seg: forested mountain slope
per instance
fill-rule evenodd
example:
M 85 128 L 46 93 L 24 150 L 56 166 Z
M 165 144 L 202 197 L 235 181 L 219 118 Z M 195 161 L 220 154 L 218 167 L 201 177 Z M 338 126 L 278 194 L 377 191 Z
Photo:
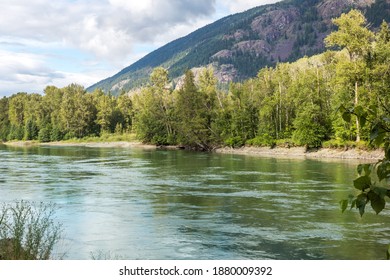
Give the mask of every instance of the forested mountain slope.
M 336 17 L 354 7 L 363 10 L 372 28 L 378 27 L 383 19 L 390 22 L 390 0 L 287 0 L 271 5 L 260 6 L 244 12 L 225 17 L 190 34 L 174 41 L 152 52 L 112 77 L 106 79 L 88 88 L 89 92 L 99 88 L 115 94 L 145 85 L 153 68 L 161 66 L 169 70 L 170 78 L 176 78 L 183 75 L 186 70 L 212 64 L 219 82 L 241 81 L 255 76 L 260 69 L 265 66 L 273 66 L 278 62 L 284 62 L 293 61 L 306 55 L 312 55 L 322 52 L 325 48 L 323 40 L 333 29 L 331 19 Z

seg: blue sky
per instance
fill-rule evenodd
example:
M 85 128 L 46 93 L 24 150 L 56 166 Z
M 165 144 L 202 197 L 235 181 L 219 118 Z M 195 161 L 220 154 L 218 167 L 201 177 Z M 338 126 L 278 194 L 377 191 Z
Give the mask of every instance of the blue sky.
M 195 30 L 224 16 L 249 9 L 260 5 L 278 2 L 278 0 L 160 0 L 54 0 L 2 0 L 0 14 L 0 96 L 8 96 L 18 92 L 41 93 L 48 84 L 62 87 L 72 83 L 77 83 L 87 87 L 120 71 L 155 49 L 173 40 L 186 35 Z

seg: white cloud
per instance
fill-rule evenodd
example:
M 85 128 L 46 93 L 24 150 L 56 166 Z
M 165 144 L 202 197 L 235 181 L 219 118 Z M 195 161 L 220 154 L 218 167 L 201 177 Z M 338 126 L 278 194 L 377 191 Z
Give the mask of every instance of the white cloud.
M 56 79 L 63 78 L 63 75 L 47 67 L 44 56 L 27 53 L 17 53 L 0 50 L 0 59 L 1 63 L 0 72 L 0 83 L 2 86 L 9 85 L 1 91 L 9 90 L 10 86 L 17 87 L 21 91 L 39 90 L 35 86 L 49 83 Z
M 242 12 L 249 9 L 254 7 L 269 4 L 271 4 L 282 1 L 280 0 L 234 0 L 232 1 L 225 1 L 221 2 L 222 4 L 223 5 L 227 7 L 230 12 L 231 13 L 235 13 Z
M 129 65 L 145 53 L 139 46 L 149 45 L 148 49 L 156 48 L 216 20 L 216 16 L 224 15 L 248 9 L 258 5 L 277 1 L 265 1 L 243 0 L 232 1 L 224 0 L 145 0 L 139 1 L 115 0 L 2 0 L 0 12 L 0 95 L 4 94 L 10 90 L 18 91 L 22 90 L 31 91 L 41 90 L 47 83 L 54 82 L 62 84 L 72 78 L 87 86 L 106 77 L 107 73 L 114 74 L 122 68 Z M 95 59 L 98 70 L 85 66 L 86 60 Z M 217 11 L 222 5 L 224 12 Z M 70 69 L 72 61 L 74 69 Z M 83 78 L 78 79 L 77 75 Z
M 132 52 L 132 46 L 139 42 L 146 42 L 153 43 L 156 36 L 169 32 L 171 28 L 181 25 L 192 27 L 200 19 L 210 17 L 214 12 L 215 0 L 200 0 L 196 1 L 188 0 L 181 1 L 175 0 L 166 1 L 156 0 L 131 1 L 123 0 L 96 1 L 86 0 L 71 1 L 67 0 L 58 0 L 54 1 L 48 0 L 29 1 L 21 0 L 5 0 L 0 11 L 0 36 L 10 36 L 16 39 L 24 38 L 44 42 L 62 42 L 66 45 L 93 53 L 99 58 L 114 60 L 120 60 L 125 58 Z

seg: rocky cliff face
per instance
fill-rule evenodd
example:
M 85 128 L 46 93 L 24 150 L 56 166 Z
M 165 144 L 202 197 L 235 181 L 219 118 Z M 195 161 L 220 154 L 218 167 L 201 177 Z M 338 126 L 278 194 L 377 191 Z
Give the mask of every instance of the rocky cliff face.
M 159 49 L 112 77 L 93 86 L 89 90 L 99 87 L 107 91 L 117 92 L 137 87 L 147 80 L 149 74 L 154 67 L 161 66 L 168 67 L 173 79 L 181 76 L 186 69 L 212 65 L 220 82 L 225 83 L 244 79 L 255 76 L 260 68 L 267 66 L 272 66 L 279 62 L 293 61 L 301 57 L 318 53 L 324 51 L 325 47 L 323 41 L 333 28 L 331 19 L 337 17 L 353 8 L 363 9 L 367 15 L 371 15 L 371 20 L 380 23 L 384 19 L 390 21 L 390 0 L 287 0 L 275 4 L 258 7 L 243 13 L 230 16 L 198 30 Z

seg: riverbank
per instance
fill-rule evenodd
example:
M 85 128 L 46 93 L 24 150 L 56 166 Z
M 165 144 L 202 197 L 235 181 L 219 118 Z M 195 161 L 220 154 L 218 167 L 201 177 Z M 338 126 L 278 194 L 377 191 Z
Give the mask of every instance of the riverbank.
M 350 159 L 373 160 L 378 160 L 384 158 L 384 150 L 377 150 L 369 151 L 358 149 L 350 149 L 346 150 L 338 149 L 331 149 L 325 148 L 308 150 L 304 147 L 283 148 L 279 147 L 274 148 L 264 147 L 253 147 L 231 148 L 225 147 L 216 150 L 217 153 L 227 154 L 250 155 L 256 156 L 275 157 L 294 158 L 298 157 L 311 158 L 319 158 L 342 159 Z
M 384 150 L 376 150 L 370 151 L 358 149 L 349 149 L 345 150 L 341 149 L 333 149 L 325 148 L 308 150 L 304 147 L 283 148 L 281 147 L 272 148 L 266 147 L 249 147 L 235 148 L 223 147 L 215 150 L 214 152 L 222 154 L 230 154 L 245 155 L 269 157 L 298 158 L 311 158 L 348 159 L 371 160 L 378 160 L 383 158 L 384 154 Z M 80 147 L 103 148 L 128 148 L 135 147 L 147 149 L 155 149 L 174 150 L 181 148 L 177 146 L 160 147 L 155 145 L 147 144 L 137 141 L 125 141 L 103 142 L 72 142 L 66 141 L 45 143 L 41 143 L 33 141 L 16 141 L 12 142 L 6 142 L 2 144 L 15 147 L 47 146 L 68 147 Z
M 148 149 L 154 149 L 157 147 L 154 145 L 150 145 L 135 141 L 133 142 L 122 141 L 108 142 L 70 142 L 66 141 L 54 142 L 43 143 L 32 141 L 14 141 L 10 142 L 5 142 L 1 144 L 14 147 L 23 147 L 42 146 L 65 147 L 80 147 L 103 148 L 125 148 L 138 147 Z

